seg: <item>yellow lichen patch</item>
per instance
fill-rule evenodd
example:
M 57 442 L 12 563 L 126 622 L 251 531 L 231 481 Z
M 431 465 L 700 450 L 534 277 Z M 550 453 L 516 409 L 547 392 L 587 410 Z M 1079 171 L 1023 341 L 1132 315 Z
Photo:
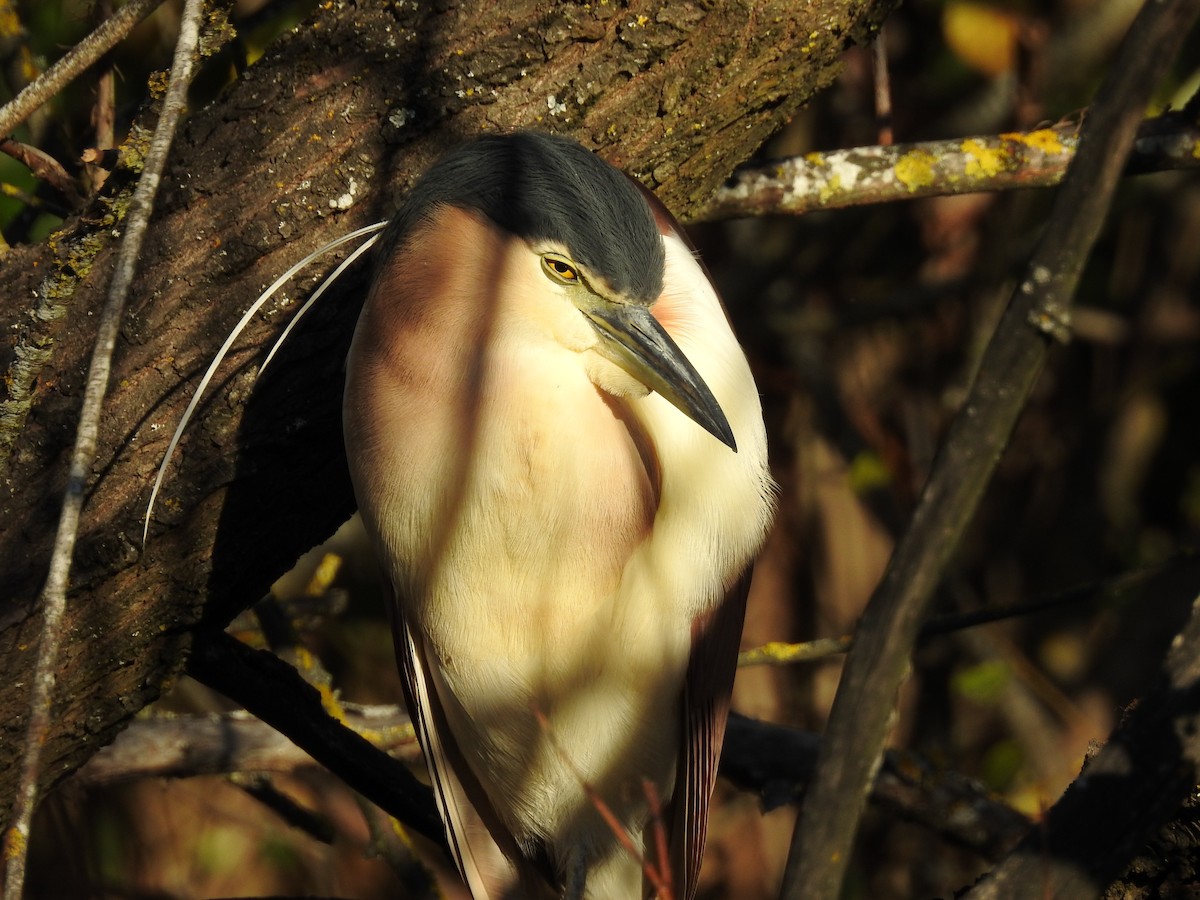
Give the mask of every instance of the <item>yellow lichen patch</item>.
M 935 181 L 935 173 L 936 157 L 927 151 L 921 150 L 914 150 L 903 155 L 896 163 L 894 167 L 895 178 L 911 192 L 930 185 Z
M 1200 141 L 1193 142 L 1193 147 L 1192 152 L 1193 158 L 1200 159 Z
M 5 855 L 7 859 L 14 859 L 25 856 L 26 851 L 27 835 L 25 831 L 17 828 L 11 828 L 6 832 L 5 839 Z
M 412 846 L 411 839 L 405 826 L 396 818 L 389 816 L 388 819 L 391 829 L 396 836 L 403 841 L 406 846 Z
M 843 192 L 843 186 L 840 174 L 835 173 L 826 181 L 822 182 L 818 190 L 818 195 L 821 202 L 826 203 L 834 197 Z
M 414 743 L 416 739 L 415 727 L 410 723 L 380 728 L 359 727 L 355 729 L 356 733 L 371 743 L 379 747 L 387 747 Z
M 974 139 L 967 139 L 962 142 L 962 149 L 967 158 L 965 168 L 965 173 L 969 178 L 978 179 L 993 177 L 1005 169 L 1009 161 L 1008 155 L 1004 150 L 988 146 L 981 141 Z
M 783 642 L 769 642 L 761 646 L 744 652 L 739 655 L 739 665 L 754 665 L 769 662 L 779 662 L 790 661 L 795 655 L 795 645 Z
M 305 589 L 305 593 L 311 597 L 320 597 L 329 591 L 341 568 L 343 560 L 338 554 L 326 553 L 322 558 Z
M 152 72 L 148 79 L 148 87 L 151 97 L 157 100 L 165 95 L 169 82 L 169 72 L 163 70 Z
M 999 136 L 1004 140 L 1023 144 L 1042 153 L 1056 155 L 1068 152 L 1068 148 L 1064 145 L 1058 133 L 1052 129 L 1040 129 L 1036 131 L 1025 133 L 1004 133 Z
M 331 685 L 324 683 L 316 684 L 320 697 L 323 708 L 334 718 L 344 725 L 347 724 L 346 712 L 342 706 L 335 690 Z
M 317 689 L 323 706 L 327 713 L 344 724 L 346 723 L 346 714 L 329 676 L 320 665 L 316 657 L 304 646 L 291 647 L 291 662 L 310 685 Z
M 1067 152 L 1067 148 L 1063 143 L 1058 133 L 1051 129 L 1041 129 L 1027 134 L 1027 144 L 1048 154 L 1061 154 Z

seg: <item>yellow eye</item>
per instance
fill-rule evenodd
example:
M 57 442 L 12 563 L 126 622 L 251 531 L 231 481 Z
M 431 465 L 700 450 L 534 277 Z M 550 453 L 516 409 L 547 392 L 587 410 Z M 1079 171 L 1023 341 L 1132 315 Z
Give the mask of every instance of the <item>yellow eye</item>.
M 577 271 L 571 264 L 561 257 L 545 255 L 542 259 L 543 269 L 551 277 L 563 283 L 571 284 L 579 282 L 579 276 Z

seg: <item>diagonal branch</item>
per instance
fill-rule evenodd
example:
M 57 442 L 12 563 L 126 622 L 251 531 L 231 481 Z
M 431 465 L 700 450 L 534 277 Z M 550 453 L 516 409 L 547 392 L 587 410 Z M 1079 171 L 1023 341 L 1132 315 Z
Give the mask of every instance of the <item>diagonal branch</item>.
M 1043 237 L 985 353 L 977 379 L 949 431 L 908 530 L 897 547 L 882 581 L 865 613 L 836 696 L 813 787 L 794 832 L 783 889 L 783 898 L 837 898 L 870 785 L 880 763 L 897 692 L 908 672 L 911 652 L 929 601 L 974 512 L 1040 372 L 1051 343 L 1068 335 L 1071 302 L 1085 261 L 1099 231 L 1149 97 L 1165 73 L 1200 8 L 1199 0 L 1169 0 L 1145 5 L 1137 17 L 1083 127 L 1079 150 L 1055 203 Z
M 198 680 L 230 698 L 285 735 L 354 788 L 389 813 L 436 843 L 444 841 L 443 831 L 429 790 L 401 762 L 392 758 L 329 714 L 322 704 L 319 693 L 290 666 L 269 652 L 254 650 L 222 632 L 215 632 L 198 642 L 189 660 L 189 673 Z M 281 695 L 289 698 L 286 704 L 278 702 Z
M 32 83 L 25 88 L 11 101 L 0 109 L 0 137 L 6 137 L 41 106 L 60 92 L 63 88 L 115 46 L 130 32 L 137 23 L 161 4 L 163 0 L 131 0 Z

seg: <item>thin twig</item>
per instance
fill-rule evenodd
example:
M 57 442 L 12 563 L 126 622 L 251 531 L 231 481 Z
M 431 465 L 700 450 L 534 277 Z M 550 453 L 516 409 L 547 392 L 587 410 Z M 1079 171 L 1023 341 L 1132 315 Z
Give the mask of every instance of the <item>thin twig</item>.
M 738 668 L 764 665 L 790 665 L 800 663 L 821 661 L 848 652 L 853 643 L 853 637 L 849 635 L 836 638 L 822 638 L 809 641 L 792 643 L 775 641 L 740 652 L 738 656 Z
M 269 776 L 262 773 L 235 773 L 229 777 L 229 782 L 271 811 L 291 827 L 296 829 L 311 839 L 323 844 L 332 846 L 337 835 L 335 827 L 328 816 L 306 808 L 278 788 Z
M 873 73 L 876 123 L 879 146 L 891 146 L 894 142 L 891 95 L 885 34 L 886 24 L 881 26 L 872 46 Z
M 370 837 L 363 854 L 368 858 L 375 856 L 381 858 L 399 879 L 408 897 L 433 900 L 442 896 L 437 889 L 435 878 L 431 870 L 422 860 L 402 823 L 390 816 L 362 795 L 354 794 L 355 798 L 367 825 Z
M 1067 123 L 1032 131 L 828 151 L 740 168 L 715 194 L 707 206 L 688 221 L 695 222 L 767 215 L 796 215 L 820 209 L 825 210 L 919 198 L 1057 185 L 1061 182 L 1079 146 L 1079 124 Z M 1200 141 L 1196 119 L 1181 113 L 1169 113 L 1145 121 L 1128 162 L 1129 174 L 1199 167 L 1200 159 L 1193 150 Z
M 900 541 L 859 628 L 855 646 L 848 657 L 819 758 L 817 775 L 794 832 L 783 888 L 785 899 L 831 900 L 839 895 L 867 795 L 881 760 L 896 695 L 909 670 L 911 652 L 931 597 L 972 517 L 1044 363 L 1050 344 L 1069 335 L 1070 306 L 1086 259 L 1099 232 L 1151 93 L 1165 74 L 1200 7 L 1200 0 L 1168 0 L 1146 4 L 1137 17 L 1084 124 L 1078 151 L 1023 280 L 1014 293 L 986 351 L 976 381 L 951 427 L 907 532 Z
M 94 98 L 90 118 L 93 129 L 94 146 L 101 148 L 112 148 L 116 145 L 115 124 L 115 77 L 113 67 L 110 62 L 99 72 L 95 80 L 94 89 Z M 100 190 L 108 176 L 108 170 L 102 167 L 90 166 L 85 170 L 86 183 L 90 194 Z M 112 13 L 112 0 L 102 0 L 98 5 L 98 12 L 107 19 Z
M 59 631 L 65 610 L 67 586 L 86 484 L 93 463 L 104 400 L 107 391 L 113 355 L 127 297 L 177 124 L 185 106 L 199 35 L 203 0 L 187 0 L 176 44 L 168 89 L 140 178 L 126 218 L 126 231 L 118 251 L 115 269 L 94 346 L 67 483 L 47 579 L 42 598 L 43 622 L 36 665 L 30 692 L 30 711 L 19 784 L 14 800 L 11 823 L 4 839 L 6 867 L 5 900 L 18 900 L 22 894 L 29 829 L 37 797 L 40 751 L 50 727 L 51 704 L 59 646 Z
M 543 711 L 535 706 L 532 710 L 543 732 L 550 741 L 561 760 L 569 768 L 591 804 L 616 839 L 620 847 L 639 864 L 644 874 L 654 887 L 657 895 L 665 900 L 672 900 L 673 894 L 669 881 L 669 870 L 665 881 L 657 869 L 637 847 L 623 824 L 594 786 L 586 778 L 573 759 L 560 744 L 548 718 Z
M 668 846 L 668 837 L 663 815 L 663 809 L 660 795 L 652 780 L 643 777 L 643 792 L 649 802 L 650 812 L 650 819 L 646 827 L 652 829 L 654 838 L 657 858 L 657 877 L 651 877 L 652 882 L 659 888 L 658 900 L 674 900 L 670 856 Z
M 53 156 L 38 148 L 7 138 L 0 138 L 0 151 L 26 166 L 35 177 L 44 181 L 68 201 L 77 202 L 81 196 L 77 185 L 63 167 Z
M 1113 578 L 1085 583 L 1022 603 L 1003 606 L 992 606 L 974 610 L 940 615 L 925 622 L 920 630 L 917 642 L 922 643 L 932 638 L 1002 621 L 1023 618 L 1080 603 L 1097 602 L 1123 592 L 1146 587 L 1154 579 L 1171 572 L 1184 576 L 1199 569 L 1200 561 L 1192 553 L 1179 553 L 1160 563 L 1124 573 Z M 835 638 L 824 638 L 803 642 L 772 642 L 740 652 L 737 666 L 786 665 L 821 661 L 848 652 L 855 641 L 853 634 Z
M 0 137 L 8 136 L 36 110 L 60 92 L 63 88 L 122 40 L 138 22 L 156 8 L 163 0 L 133 0 L 81 41 L 69 52 L 7 104 L 0 109 Z

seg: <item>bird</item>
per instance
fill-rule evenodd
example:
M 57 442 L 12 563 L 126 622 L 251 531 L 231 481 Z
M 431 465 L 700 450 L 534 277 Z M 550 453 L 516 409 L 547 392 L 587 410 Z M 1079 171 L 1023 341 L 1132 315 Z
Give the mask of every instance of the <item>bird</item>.
M 676 221 L 655 196 L 577 141 L 529 131 L 479 136 L 454 145 L 415 182 L 378 238 L 372 278 L 348 354 L 342 412 L 346 453 L 359 512 L 380 560 L 405 692 L 454 860 L 474 898 L 693 898 L 705 842 L 708 807 L 729 706 L 750 570 L 772 520 L 774 496 L 759 391 L 716 291 Z

